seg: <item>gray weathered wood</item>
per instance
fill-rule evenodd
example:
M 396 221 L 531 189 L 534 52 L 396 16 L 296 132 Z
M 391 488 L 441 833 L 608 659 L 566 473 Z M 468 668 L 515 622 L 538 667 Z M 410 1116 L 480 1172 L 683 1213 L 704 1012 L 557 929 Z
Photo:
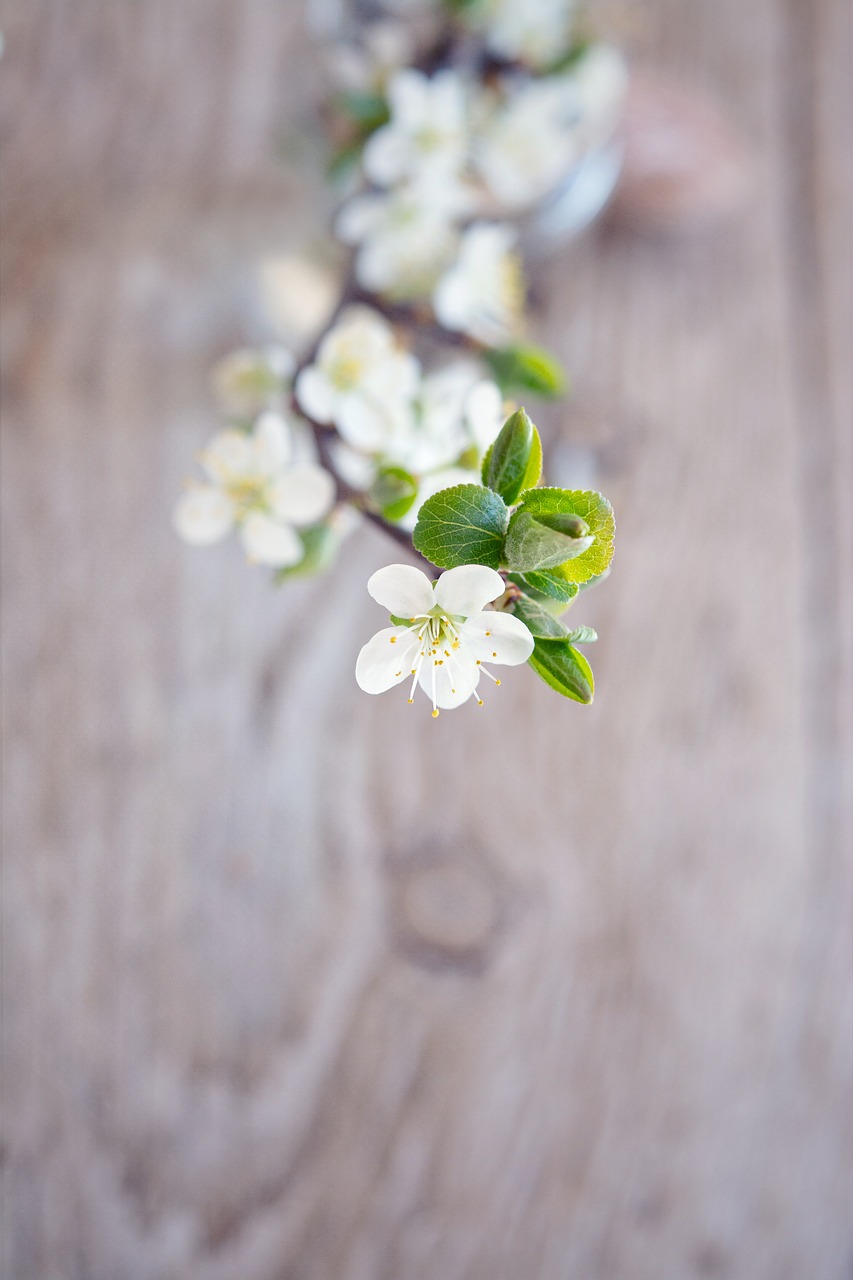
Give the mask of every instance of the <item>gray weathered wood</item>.
M 231 548 L 184 550 L 168 527 L 172 499 L 214 419 L 205 380 L 212 358 L 263 333 L 253 262 L 318 235 L 309 138 L 294 169 L 293 121 L 305 133 L 316 83 L 294 7 L 265 1 L 18 0 L 3 7 L 3 572 L 5 701 L 4 1272 L 12 1280 L 612 1280 L 841 1280 L 850 1264 L 851 792 L 850 8 L 843 0 L 609 4 L 644 60 L 718 94 L 756 153 L 755 198 L 741 220 L 700 238 L 656 240 L 600 231 L 538 271 L 539 327 L 575 371 L 575 400 L 549 420 L 560 479 L 593 477 L 616 501 L 621 544 L 612 580 L 577 609 L 599 632 L 595 707 L 562 705 L 527 672 L 512 672 L 485 706 L 430 720 L 420 707 L 358 694 L 351 664 L 380 617 L 363 584 L 390 549 L 373 530 L 353 537 L 331 579 L 276 591 Z

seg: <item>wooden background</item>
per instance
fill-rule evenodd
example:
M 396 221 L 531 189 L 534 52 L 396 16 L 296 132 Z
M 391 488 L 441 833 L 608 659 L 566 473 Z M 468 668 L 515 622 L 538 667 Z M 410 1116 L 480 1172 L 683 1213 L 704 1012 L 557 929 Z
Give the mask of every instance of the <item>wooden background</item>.
M 5 959 L 4 1278 L 33 1280 L 838 1280 L 850 1275 L 851 777 L 850 5 L 844 0 L 646 0 L 600 7 L 640 62 L 717 93 L 754 150 L 754 199 L 745 215 L 714 234 L 657 240 L 602 229 L 540 270 L 540 329 L 575 371 L 575 398 L 551 434 L 565 479 L 594 477 L 617 504 L 620 541 L 614 576 L 576 615 L 600 629 L 595 707 L 562 704 L 522 669 L 486 705 L 432 720 L 401 697 L 365 698 L 351 674 L 357 649 L 381 621 L 364 582 L 390 551 L 375 531 L 353 537 L 331 579 L 275 592 L 236 548 L 182 549 L 168 526 L 173 499 L 213 421 L 205 374 L 213 357 L 263 332 L 254 260 L 315 238 L 326 212 L 306 189 L 315 71 L 294 5 L 261 0 L 7 0 L 2 11 L 4 282 Z

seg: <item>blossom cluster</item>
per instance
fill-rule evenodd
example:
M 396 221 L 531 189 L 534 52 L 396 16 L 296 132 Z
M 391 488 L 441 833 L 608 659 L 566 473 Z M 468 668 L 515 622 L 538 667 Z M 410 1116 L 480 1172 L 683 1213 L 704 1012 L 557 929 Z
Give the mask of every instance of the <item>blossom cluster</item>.
M 525 291 L 518 245 L 518 219 L 555 194 L 588 152 L 612 135 L 625 87 L 624 65 L 616 52 L 606 45 L 581 46 L 568 66 L 558 63 L 540 74 L 516 61 L 484 70 L 481 65 L 447 66 L 430 75 L 413 67 L 388 68 L 387 56 L 374 67 L 374 85 L 388 118 L 367 132 L 361 155 L 361 170 L 368 188 L 353 195 L 341 209 L 335 226 L 339 238 L 355 248 L 355 276 L 362 288 L 399 304 L 429 304 L 440 326 L 490 346 L 500 346 L 518 335 L 522 325 Z M 569 31 L 572 7 L 559 0 L 546 5 L 510 0 L 481 10 L 488 48 L 508 59 L 531 55 L 530 36 L 540 34 L 543 48 L 560 48 L 551 28 Z M 477 5 L 464 10 L 471 20 L 478 17 Z
M 360 688 L 376 694 L 408 679 L 430 698 L 434 716 L 478 696 L 482 678 L 501 684 L 489 665 L 528 663 L 551 688 L 579 702 L 592 701 L 593 675 L 578 647 L 596 638 L 585 626 L 570 631 L 559 619 L 579 592 L 608 575 L 613 543 L 613 517 L 608 501 L 595 492 L 542 488 L 542 442 L 517 397 L 559 395 L 564 377 L 556 360 L 524 339 L 523 234 L 587 155 L 611 136 L 624 87 L 623 62 L 609 47 L 583 42 L 572 0 L 381 0 L 394 18 L 366 25 L 357 44 L 337 45 L 334 53 L 358 171 L 335 222 L 335 235 L 352 250 L 351 270 L 338 307 L 310 351 L 299 356 L 281 346 L 231 353 L 214 370 L 213 385 L 225 422 L 198 457 L 202 477 L 190 481 L 174 512 L 174 526 L 188 544 L 211 545 L 235 530 L 250 562 L 272 567 L 278 579 L 327 568 L 356 513 L 376 522 L 421 559 L 430 576 L 409 565 L 389 565 L 372 576 L 367 589 L 390 613 L 391 624 L 363 646 L 355 668 Z M 455 351 L 435 362 L 436 341 Z
M 391 325 L 375 310 L 361 305 L 346 308 L 319 344 L 314 360 L 302 369 L 295 382 L 297 405 L 315 422 L 334 429 L 337 437 L 332 449 L 337 471 L 353 489 L 368 490 L 385 469 L 399 468 L 410 478 L 412 502 L 397 522 L 412 528 L 420 505 L 428 496 L 450 485 L 475 479 L 483 455 L 495 438 L 505 418 L 502 392 L 475 359 L 458 359 L 426 373 L 417 358 L 403 346 Z

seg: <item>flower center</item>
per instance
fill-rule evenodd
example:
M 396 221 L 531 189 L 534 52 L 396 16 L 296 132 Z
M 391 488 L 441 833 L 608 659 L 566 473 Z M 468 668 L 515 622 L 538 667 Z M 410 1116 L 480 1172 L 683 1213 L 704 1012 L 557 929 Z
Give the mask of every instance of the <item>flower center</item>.
M 241 519 L 255 509 L 264 509 L 266 505 L 266 482 L 259 478 L 252 478 L 243 476 L 229 481 L 225 487 L 227 493 L 236 508 L 237 518 Z
M 341 391 L 349 390 L 358 384 L 362 374 L 362 363 L 356 356 L 345 356 L 337 360 L 330 371 L 330 378 L 335 387 Z
M 435 719 L 439 714 L 437 703 L 437 672 L 447 663 L 450 668 L 455 653 L 461 649 L 458 625 L 465 618 L 446 615 L 437 609 L 429 614 L 415 615 L 409 630 L 416 633 L 420 647 L 411 671 L 413 677 L 408 700 L 409 704 L 413 703 L 415 690 L 425 664 L 431 671 L 430 687 L 433 706 L 432 714 Z M 476 667 L 497 686 L 502 683 L 476 658 Z M 478 704 L 483 706 L 483 700 L 478 698 Z M 456 690 L 451 684 L 451 692 L 455 694 Z

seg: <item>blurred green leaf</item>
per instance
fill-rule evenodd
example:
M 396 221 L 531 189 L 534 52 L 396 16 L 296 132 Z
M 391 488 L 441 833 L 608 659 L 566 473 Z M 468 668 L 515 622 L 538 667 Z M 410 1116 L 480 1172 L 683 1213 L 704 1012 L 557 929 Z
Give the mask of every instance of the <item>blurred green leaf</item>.
M 514 345 L 506 348 L 486 351 L 484 356 L 496 381 L 504 393 L 528 392 L 540 397 L 550 399 L 562 396 L 567 390 L 567 377 L 563 367 L 556 357 L 544 349 L 533 345 Z

